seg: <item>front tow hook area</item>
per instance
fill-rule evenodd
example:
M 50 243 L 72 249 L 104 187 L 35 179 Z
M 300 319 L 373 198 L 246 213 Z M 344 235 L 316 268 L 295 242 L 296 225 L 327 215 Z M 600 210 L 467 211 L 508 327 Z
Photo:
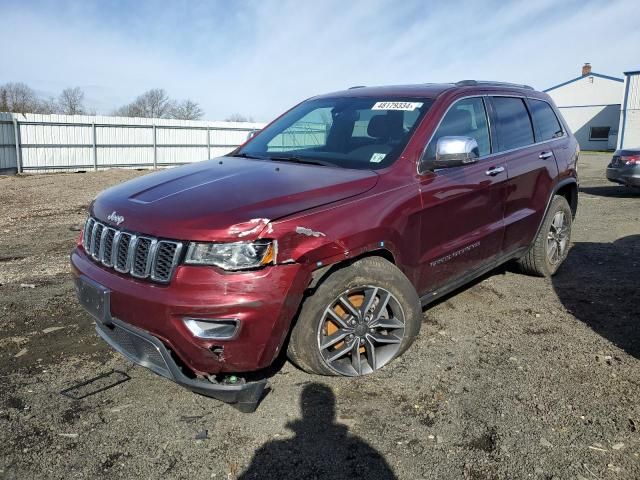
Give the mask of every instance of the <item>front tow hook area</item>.
M 147 368 L 159 375 L 175 382 L 192 391 L 230 404 L 239 410 L 247 413 L 255 411 L 265 392 L 267 385 L 267 378 L 249 382 L 243 380 L 234 383 L 226 382 L 218 382 L 213 377 L 209 380 L 188 376 L 178 363 L 177 359 L 161 340 L 144 330 L 112 317 L 110 309 L 110 291 L 105 287 L 80 274 L 76 279 L 76 290 L 80 303 L 95 319 L 97 333 L 113 348 L 134 363 Z
M 149 369 L 155 373 L 172 381 L 194 392 L 229 404 L 244 413 L 254 412 L 265 394 L 267 386 L 267 380 L 263 379 L 255 381 L 240 381 L 236 383 L 226 383 L 188 377 L 180 367 L 167 347 L 157 338 L 143 330 L 111 317 L 108 322 L 96 321 L 96 331 L 109 345 L 134 363 Z

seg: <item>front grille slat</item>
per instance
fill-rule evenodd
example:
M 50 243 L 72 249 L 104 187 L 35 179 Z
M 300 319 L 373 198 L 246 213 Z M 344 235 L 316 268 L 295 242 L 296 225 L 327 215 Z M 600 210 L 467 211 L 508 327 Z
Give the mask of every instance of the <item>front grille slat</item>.
M 164 241 L 158 241 L 156 252 L 151 268 L 151 278 L 156 281 L 165 282 L 169 279 L 178 260 L 179 260 L 182 244 L 178 242 Z
M 129 269 L 129 265 L 128 260 L 129 256 L 128 254 L 131 240 L 133 236 L 130 234 L 123 232 L 121 232 L 118 246 L 116 254 L 115 269 L 122 273 L 128 273 Z
M 149 256 L 153 239 L 145 237 L 138 237 L 134 250 L 131 268 L 131 274 L 136 277 L 144 278 L 149 275 L 148 266 Z
M 93 230 L 92 241 L 92 245 L 91 254 L 94 259 L 100 261 L 100 253 L 102 238 L 102 234 L 105 227 L 102 223 L 96 222 Z
M 89 252 L 91 243 L 93 228 L 95 221 L 93 218 L 89 217 L 85 223 L 85 227 L 83 233 L 83 246 L 86 251 Z
M 101 246 L 102 250 L 100 257 L 102 262 L 105 266 L 112 267 L 112 259 L 113 243 L 116 232 L 116 230 L 112 228 L 105 228 L 103 234 L 103 238 Z
M 108 268 L 112 268 L 121 273 L 128 274 L 141 279 L 149 279 L 156 282 L 165 283 L 169 282 L 178 262 L 182 248 L 182 242 L 164 240 L 128 232 L 111 227 L 89 217 L 85 225 L 85 230 L 83 236 L 83 246 L 89 257 Z

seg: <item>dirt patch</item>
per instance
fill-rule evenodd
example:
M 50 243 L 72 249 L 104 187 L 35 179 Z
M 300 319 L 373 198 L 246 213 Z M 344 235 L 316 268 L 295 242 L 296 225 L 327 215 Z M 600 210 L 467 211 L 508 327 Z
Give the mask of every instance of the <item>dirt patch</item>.
M 0 478 L 270 478 L 325 477 L 427 479 L 640 479 L 640 304 L 637 291 L 640 274 L 640 192 L 609 184 L 603 174 L 609 156 L 584 154 L 580 163 L 581 185 L 579 213 L 574 225 L 573 248 L 565 265 L 553 280 L 523 276 L 508 268 L 499 269 L 426 310 L 420 337 L 406 354 L 373 376 L 354 380 L 310 376 L 287 364 L 271 379 L 272 389 L 256 413 L 246 416 L 226 405 L 189 392 L 141 368 L 134 368 L 95 336 L 91 321 L 76 303 L 67 261 L 92 198 L 102 189 L 146 172 L 119 170 L 95 173 L 5 177 L 0 188 Z M 115 369 L 127 372 L 131 380 L 76 401 L 61 395 L 60 391 Z

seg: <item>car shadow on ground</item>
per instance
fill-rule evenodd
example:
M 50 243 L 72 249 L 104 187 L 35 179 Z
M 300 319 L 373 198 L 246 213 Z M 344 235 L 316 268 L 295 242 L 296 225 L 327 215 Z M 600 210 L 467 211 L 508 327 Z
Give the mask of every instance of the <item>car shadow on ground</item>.
M 287 424 L 287 428 L 294 432 L 294 437 L 285 439 L 269 441 L 256 452 L 249 467 L 239 478 L 243 480 L 272 478 L 277 479 L 317 479 L 321 478 L 344 479 L 364 478 L 369 479 L 395 479 L 396 477 L 382 455 L 362 439 L 350 433 L 347 427 L 336 423 L 335 396 L 329 387 L 316 383 L 310 383 L 304 387 L 300 400 L 302 414 L 302 418 Z
M 580 187 L 579 192 L 596 196 L 601 196 L 615 198 L 640 198 L 640 188 L 627 187 L 622 185 L 615 185 L 613 184 L 609 186 Z
M 633 356 L 640 359 L 640 298 L 638 294 L 638 281 L 640 277 L 640 235 L 631 235 L 609 243 L 578 242 L 574 244 L 566 260 L 552 280 L 555 291 L 560 301 L 569 312 L 596 332 Z

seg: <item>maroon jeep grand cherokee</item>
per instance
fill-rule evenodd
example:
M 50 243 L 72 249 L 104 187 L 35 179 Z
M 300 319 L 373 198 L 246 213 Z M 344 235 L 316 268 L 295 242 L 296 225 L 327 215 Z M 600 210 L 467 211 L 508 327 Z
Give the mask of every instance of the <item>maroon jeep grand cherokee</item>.
M 506 261 L 516 260 L 526 273 L 552 276 L 568 253 L 572 221 L 577 207 L 577 143 L 549 96 L 525 86 L 492 82 L 464 81 L 452 84 L 357 88 L 307 99 L 281 116 L 243 145 L 225 157 L 146 175 L 110 189 L 96 197 L 79 243 L 71 256 L 79 299 L 96 319 L 97 331 L 106 342 L 130 359 L 192 390 L 231 403 L 244 411 L 253 411 L 265 388 L 265 370 L 286 347 L 288 358 L 304 370 L 323 375 L 357 376 L 372 373 L 403 353 L 418 335 L 424 306 Z

